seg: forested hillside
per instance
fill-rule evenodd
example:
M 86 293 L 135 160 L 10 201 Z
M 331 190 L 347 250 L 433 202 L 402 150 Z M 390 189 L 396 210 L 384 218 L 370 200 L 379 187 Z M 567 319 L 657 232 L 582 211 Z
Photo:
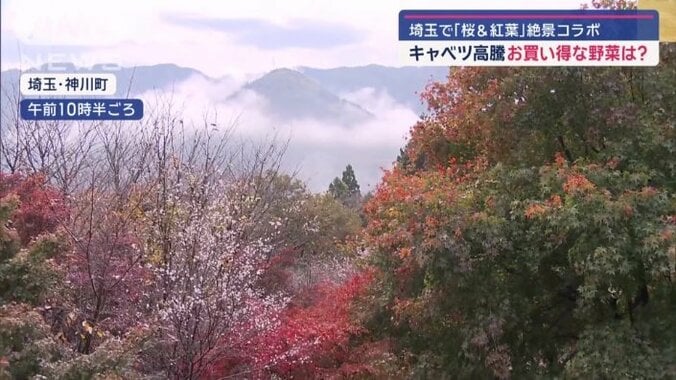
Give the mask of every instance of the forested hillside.
M 2 126 L 2 173 L 0 177 L 0 379 L 266 379 L 283 378 L 470 379 L 497 378 L 664 379 L 676 377 L 676 153 L 676 45 L 662 44 L 660 66 L 647 68 L 463 68 L 451 71 L 446 81 L 431 83 L 421 94 L 429 110 L 412 128 L 408 143 L 373 193 L 364 195 L 350 164 L 318 195 L 280 168 L 285 146 L 275 141 L 256 144 L 233 139 L 228 128 L 206 119 L 202 125 L 190 124 L 168 104 L 149 113 L 141 124 L 29 122 L 16 118 Z
M 372 253 L 369 260 L 377 270 L 365 323 L 369 328 L 369 338 L 393 342 L 401 377 L 444 378 L 672 378 L 676 375 L 675 294 L 676 256 L 674 108 L 676 75 L 674 45 L 662 45 L 662 62 L 658 68 L 640 69 L 620 68 L 460 69 L 445 83 L 432 84 L 425 93 L 430 115 L 412 128 L 412 137 L 394 169 L 388 172 L 366 209 L 369 222 L 365 234 Z

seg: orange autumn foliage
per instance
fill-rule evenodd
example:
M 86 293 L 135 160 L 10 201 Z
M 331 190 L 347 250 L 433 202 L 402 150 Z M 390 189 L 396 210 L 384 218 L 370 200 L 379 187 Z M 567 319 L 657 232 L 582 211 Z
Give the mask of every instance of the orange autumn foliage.
M 568 175 L 566 181 L 563 185 L 563 190 L 567 193 L 583 192 L 593 190 L 596 186 L 590 181 L 582 174 L 573 173 L 573 174 Z

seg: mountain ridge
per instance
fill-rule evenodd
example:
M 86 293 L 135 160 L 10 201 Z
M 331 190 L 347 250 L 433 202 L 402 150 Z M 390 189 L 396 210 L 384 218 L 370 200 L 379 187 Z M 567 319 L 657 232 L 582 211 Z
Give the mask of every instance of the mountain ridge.
M 448 73 L 448 68 L 401 67 L 392 67 L 373 64 L 364 66 L 325 68 L 314 68 L 303 66 L 293 68 L 279 68 L 265 73 L 235 90 L 224 97 L 225 101 L 233 101 L 235 94 L 241 94 L 245 91 L 251 91 L 267 99 L 270 114 L 285 120 L 308 118 L 333 121 L 343 125 L 350 125 L 367 120 L 373 116 L 372 112 L 348 98 L 351 93 L 367 88 L 387 93 L 394 101 L 411 109 L 418 115 L 426 111 L 419 97 L 419 93 L 430 80 L 443 80 Z M 200 78 L 212 84 L 224 83 L 229 77 L 216 78 L 208 76 L 199 70 L 170 63 L 125 67 L 108 64 L 100 64 L 87 68 L 76 67 L 73 63 L 54 63 L 50 67 L 43 65 L 23 72 L 44 72 L 51 68 L 58 67 L 58 71 L 77 72 L 96 72 L 106 68 L 117 67 L 117 97 L 135 96 L 154 90 L 173 90 L 174 87 L 191 78 Z M 21 71 L 16 68 L 0 72 L 0 85 L 4 92 L 11 92 L 18 84 Z M 3 93 L 3 101 L 8 97 Z
M 246 84 L 228 99 L 235 99 L 244 91 L 252 91 L 261 96 L 265 97 L 267 101 L 267 110 L 272 115 L 286 120 L 307 118 L 332 120 L 344 125 L 350 125 L 371 119 L 374 115 L 360 106 L 344 99 L 329 91 L 318 82 L 306 76 L 298 71 L 287 68 L 281 68 L 270 71 L 261 77 Z

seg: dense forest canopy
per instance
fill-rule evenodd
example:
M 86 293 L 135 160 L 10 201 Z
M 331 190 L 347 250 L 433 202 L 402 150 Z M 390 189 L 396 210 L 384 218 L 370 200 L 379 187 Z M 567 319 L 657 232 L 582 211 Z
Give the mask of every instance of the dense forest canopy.
M 411 356 L 405 377 L 444 378 L 505 378 L 558 377 L 583 378 L 669 378 L 676 375 L 674 357 L 676 296 L 673 285 L 676 266 L 674 199 L 674 105 L 676 101 L 673 45 L 662 45 L 662 63 L 657 69 L 592 69 L 570 68 L 519 69 L 460 69 L 451 74 L 447 83 L 433 83 L 425 94 L 431 113 L 412 129 L 412 138 L 395 168 L 388 173 L 366 208 L 369 221 L 365 236 L 374 252 L 370 260 L 379 269 L 377 302 L 370 321 L 374 335 L 396 341 L 399 351 Z
M 480 68 L 451 69 L 446 81 L 430 83 L 421 94 L 428 110 L 412 128 L 409 141 L 373 193 L 364 194 L 349 162 L 320 195 L 309 191 L 305 184 L 280 169 L 285 146 L 274 141 L 258 145 L 233 141 L 228 129 L 205 120 L 202 126 L 190 125 L 168 105 L 151 113 L 140 125 L 30 122 L 16 118 L 3 127 L 0 185 L 0 378 L 64 379 L 415 378 L 443 379 L 520 378 L 666 379 L 676 377 L 676 131 L 676 44 L 661 44 L 661 65 L 647 68 Z

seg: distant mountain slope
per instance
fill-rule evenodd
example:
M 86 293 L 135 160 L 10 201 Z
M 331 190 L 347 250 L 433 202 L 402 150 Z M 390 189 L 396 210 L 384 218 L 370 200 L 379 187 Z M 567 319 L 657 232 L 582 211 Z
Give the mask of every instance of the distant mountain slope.
M 318 82 L 330 91 L 337 94 L 353 92 L 365 87 L 370 87 L 380 90 L 384 90 L 398 102 L 405 105 L 419 113 L 423 112 L 425 108 L 420 101 L 419 94 L 430 80 L 440 81 L 445 79 L 449 72 L 449 68 L 443 67 L 403 67 L 399 68 L 376 65 L 369 65 L 356 67 L 344 67 L 329 69 L 319 69 L 300 66 L 299 71 Z
M 289 69 L 276 69 L 249 83 L 236 92 L 234 96 L 248 89 L 267 99 L 270 115 L 286 120 L 308 118 L 331 121 L 340 124 L 349 125 L 366 120 L 373 116 L 366 108 L 342 98 L 342 96 L 368 87 L 384 91 L 396 101 L 406 106 L 419 114 L 423 112 L 424 108 L 419 99 L 419 93 L 430 80 L 444 80 L 448 72 L 448 68 L 440 68 L 406 67 L 398 68 L 375 65 L 357 67 L 345 67 L 329 69 L 321 69 L 302 67 L 297 71 Z M 133 68 L 122 67 L 117 73 L 117 97 L 134 96 L 153 90 L 169 90 L 191 77 L 199 77 L 215 84 L 221 83 L 219 79 L 211 78 L 196 69 L 181 67 L 174 64 L 160 64 Z M 1 72 L 1 85 L 4 92 L 10 92 L 18 86 L 20 71 L 14 69 Z M 78 69 L 72 63 L 58 64 L 59 71 L 76 72 L 98 72 L 103 65 L 98 65 L 88 69 Z M 10 105 L 3 95 L 2 107 L 4 111 Z M 25 71 L 48 71 L 45 66 L 37 69 L 31 69 Z
M 114 71 L 117 79 L 117 88 L 115 96 L 120 97 L 135 96 L 153 90 L 171 90 L 172 86 L 176 85 L 193 76 L 199 76 L 208 80 L 217 81 L 208 77 L 196 69 L 182 67 L 172 64 L 159 64 L 150 66 L 141 66 L 134 68 L 121 67 L 119 71 Z M 12 69 L 0 72 L 0 122 L 4 121 L 9 112 L 13 112 L 15 106 L 11 100 L 18 98 L 17 92 L 21 71 L 17 69 Z M 90 68 L 78 68 L 71 63 L 52 64 L 58 68 L 57 72 L 111 72 L 100 69 L 105 65 L 96 65 Z M 24 72 L 49 72 L 48 66 L 44 65 L 39 68 L 30 68 Z
M 260 78 L 245 85 L 242 89 L 253 91 L 267 100 L 267 111 L 273 116 L 286 120 L 308 118 L 333 121 L 346 125 L 366 120 L 372 117 L 372 114 L 358 105 L 342 99 L 322 86 L 316 81 L 311 79 L 299 72 L 285 68 L 274 70 Z M 241 91 L 234 94 L 231 98 L 237 97 Z
M 216 81 L 208 77 L 196 69 L 182 67 L 172 64 L 158 64 L 150 66 L 140 66 L 133 68 L 120 67 L 120 71 L 114 71 L 117 78 L 117 87 L 116 96 L 124 97 L 129 92 L 132 96 L 156 89 L 166 89 L 178 84 L 192 76 L 199 76 L 203 78 Z M 71 63 L 54 64 L 59 70 L 53 72 L 94 72 L 109 72 L 110 68 L 103 70 L 104 65 L 96 65 L 89 68 L 78 68 Z M 1 84 L 3 88 L 9 89 L 19 84 L 20 71 L 17 69 L 12 69 L 1 72 Z M 32 68 L 24 71 L 27 72 L 46 72 L 50 71 L 45 64 L 39 68 Z
M 117 95 L 122 96 L 126 95 L 128 89 L 131 94 L 137 94 L 157 89 L 171 89 L 172 85 L 177 85 L 190 77 L 197 76 L 214 81 L 216 80 L 208 77 L 201 72 L 195 69 L 182 67 L 172 64 L 160 64 L 151 66 L 141 66 L 134 68 L 123 68 L 117 74 L 117 78 L 118 88 Z

